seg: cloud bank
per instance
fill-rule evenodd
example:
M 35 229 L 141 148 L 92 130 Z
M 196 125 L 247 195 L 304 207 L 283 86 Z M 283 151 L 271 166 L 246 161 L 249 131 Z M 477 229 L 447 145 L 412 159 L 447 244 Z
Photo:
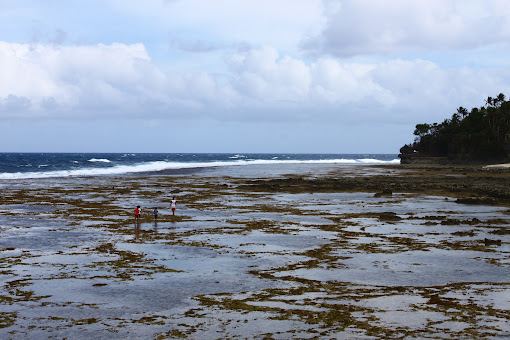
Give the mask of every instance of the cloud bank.
M 510 2 L 502 0 L 479 1 L 475 0 L 443 0 L 439 1 L 421 0 L 398 0 L 384 1 L 362 0 L 329 0 L 326 7 L 327 24 L 320 34 L 305 40 L 303 47 L 313 53 L 344 57 L 360 55 L 399 53 L 434 50 L 469 50 L 499 44 L 505 45 L 508 49 L 510 39 Z
M 122 117 L 169 118 L 191 118 L 199 116 L 222 120 L 289 119 L 311 119 L 316 118 L 338 120 L 384 119 L 388 122 L 413 122 L 423 113 L 445 105 L 451 101 L 467 106 L 472 100 L 475 106 L 483 99 L 485 94 L 493 95 L 509 88 L 510 70 L 470 69 L 465 67 L 443 68 L 436 63 L 421 59 L 404 60 L 399 58 L 377 63 L 349 62 L 326 56 L 311 60 L 280 54 L 276 48 L 268 46 L 233 52 L 225 56 L 225 72 L 164 71 L 155 64 L 143 44 L 102 44 L 83 46 L 35 45 L 0 42 L 0 71 L 3 76 L 0 82 L 0 119 L 45 118 L 62 118 L 79 119 L 92 116 L 107 118 Z

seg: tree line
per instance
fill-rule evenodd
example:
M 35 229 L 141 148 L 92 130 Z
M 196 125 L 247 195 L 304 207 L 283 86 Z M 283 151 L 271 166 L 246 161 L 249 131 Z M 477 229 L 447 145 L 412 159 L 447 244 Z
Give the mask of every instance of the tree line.
M 416 155 L 430 157 L 446 157 L 451 160 L 473 162 L 496 161 L 508 160 L 510 147 L 510 101 L 507 101 L 504 94 L 500 93 L 497 97 L 488 97 L 485 102 L 486 105 L 479 108 L 473 108 L 469 111 L 463 107 L 459 107 L 450 119 L 446 119 L 441 123 L 425 124 L 417 124 L 414 131 L 415 139 L 413 143 L 404 145 L 400 150 L 402 155 Z

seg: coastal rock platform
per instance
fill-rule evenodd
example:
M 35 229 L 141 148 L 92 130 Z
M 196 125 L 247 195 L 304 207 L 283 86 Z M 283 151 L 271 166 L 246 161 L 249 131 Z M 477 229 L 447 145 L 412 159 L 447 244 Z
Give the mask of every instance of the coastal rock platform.
M 450 338 L 461 339 L 510 337 L 510 282 L 509 174 L 507 170 L 444 166 L 344 166 L 334 165 L 269 166 L 202 169 L 193 173 L 61 178 L 31 180 L 1 181 L 0 220 L 0 339 L 68 338 L 73 339 L 161 339 L 178 338 L 199 339 L 250 338 L 269 339 L 314 338 L 327 339 Z M 139 204 L 142 208 L 142 220 L 135 223 L 132 210 Z M 172 216 L 168 203 L 174 195 L 177 199 L 176 216 Z M 160 216 L 156 221 L 151 210 L 158 207 Z

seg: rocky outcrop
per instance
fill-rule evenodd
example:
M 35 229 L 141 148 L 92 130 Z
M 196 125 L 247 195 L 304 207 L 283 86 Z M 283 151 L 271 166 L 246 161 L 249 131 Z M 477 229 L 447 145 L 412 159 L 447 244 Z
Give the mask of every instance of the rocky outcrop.
M 400 163 L 403 164 L 438 164 L 445 165 L 450 163 L 448 159 L 445 157 L 437 157 L 423 156 L 418 153 L 414 153 L 410 154 L 400 154 L 397 156 L 401 159 Z

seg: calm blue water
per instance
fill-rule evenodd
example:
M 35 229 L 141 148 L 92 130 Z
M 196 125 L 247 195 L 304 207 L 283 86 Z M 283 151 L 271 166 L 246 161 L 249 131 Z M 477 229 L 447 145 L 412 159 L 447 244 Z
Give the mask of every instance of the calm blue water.
M 396 154 L 227 154 L 221 153 L 185 154 L 139 153 L 135 154 L 111 153 L 0 153 L 0 179 L 45 178 L 56 177 L 118 175 L 131 173 L 152 172 L 174 169 L 185 169 L 226 166 L 246 166 L 258 164 L 311 164 L 315 163 L 322 164 L 383 164 L 400 163 Z

